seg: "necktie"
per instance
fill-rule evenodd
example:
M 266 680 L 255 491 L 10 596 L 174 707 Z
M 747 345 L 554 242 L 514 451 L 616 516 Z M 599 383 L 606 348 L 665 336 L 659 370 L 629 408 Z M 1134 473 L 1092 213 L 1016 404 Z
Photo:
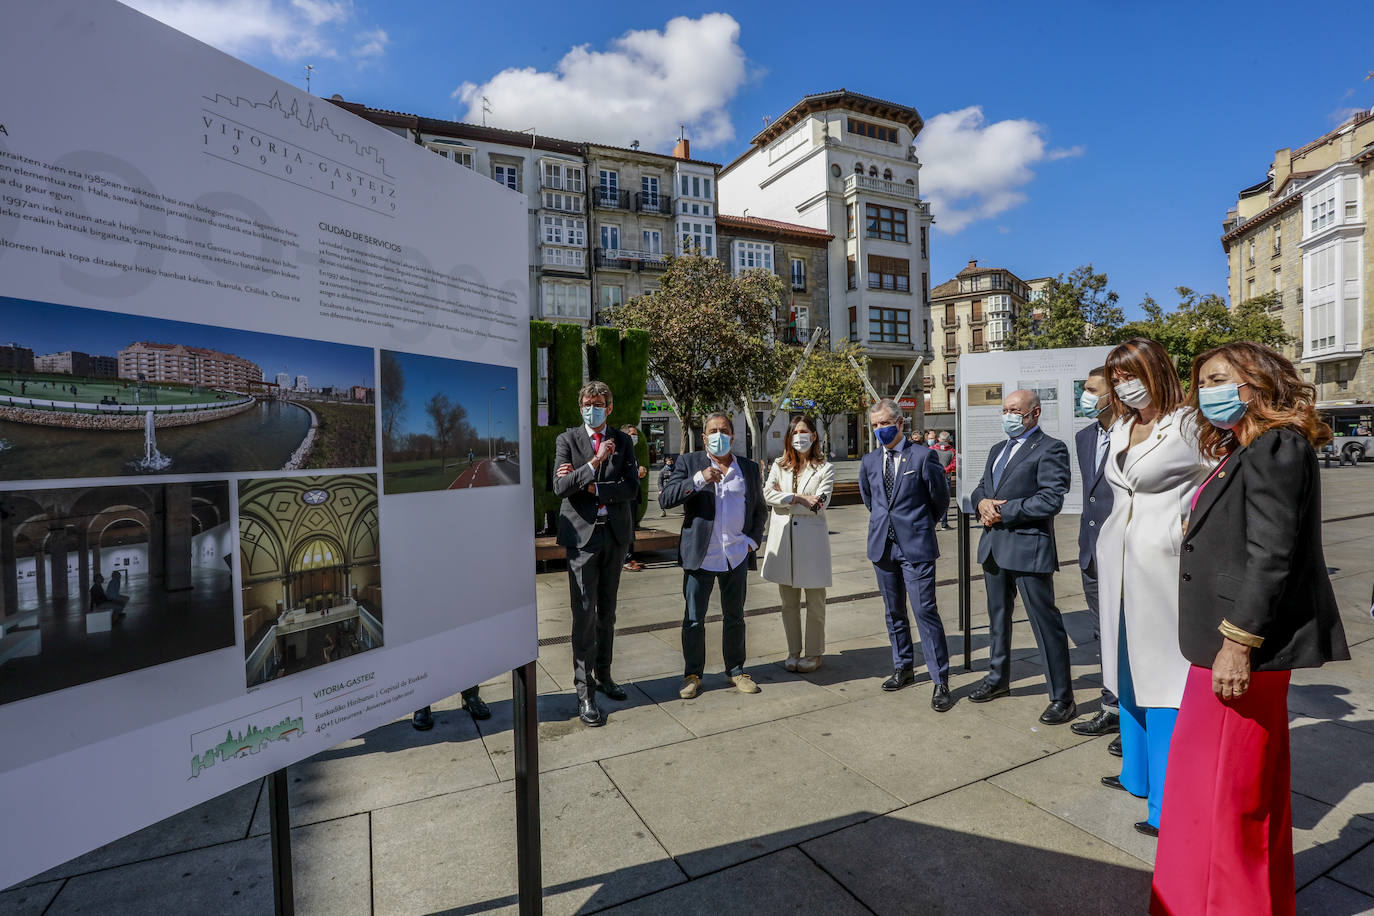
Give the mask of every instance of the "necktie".
M 1003 473 L 1016 444 L 1016 440 L 1009 439 L 1006 445 L 1000 454 L 993 470 L 993 487 L 995 491 L 999 485 Z
M 1100 430 L 1095 467 L 1095 471 L 1100 471 L 1108 454 L 1110 442 L 1110 437 L 1105 430 Z
M 883 480 L 886 498 L 890 504 L 895 487 L 895 463 L 896 454 L 894 449 L 885 449 L 884 464 L 885 464 Z M 889 523 L 887 533 L 888 541 L 896 541 L 895 531 L 889 515 Z
M 591 438 L 594 455 L 598 451 L 603 439 L 603 434 L 600 432 L 593 432 Z

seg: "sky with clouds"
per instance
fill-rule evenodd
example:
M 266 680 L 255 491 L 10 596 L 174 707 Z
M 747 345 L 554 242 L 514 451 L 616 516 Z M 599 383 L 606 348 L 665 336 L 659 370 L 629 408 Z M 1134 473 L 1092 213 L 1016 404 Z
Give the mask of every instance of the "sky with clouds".
M 922 194 L 931 200 L 937 228 L 932 243 L 932 282 L 944 281 L 974 257 L 1029 278 L 1066 272 L 1088 261 L 1107 273 L 1130 313 L 1146 294 L 1171 305 L 1175 285 L 1225 294 L 1226 266 L 1219 240 L 1221 223 L 1238 190 L 1262 179 L 1276 149 L 1300 146 L 1374 103 L 1374 6 L 1363 0 L 1329 0 L 1317 22 L 1296 20 L 1291 3 L 1252 0 L 1240 15 L 1232 5 L 1160 0 L 1150 4 L 1103 3 L 1098 0 L 972 0 L 962 5 L 877 1 L 859 7 L 798 2 L 780 13 L 775 3 L 677 6 L 675 15 L 649 5 L 607 0 L 586 16 L 575 7 L 538 0 L 499 9 L 409 0 L 127 0 L 129 5 L 301 87 L 310 64 L 313 91 L 383 108 L 481 123 L 485 103 L 487 123 L 575 140 L 588 139 L 667 152 L 685 126 L 695 157 L 729 163 L 764 125 L 807 93 L 843 87 L 916 107 L 926 122 L 918 141 Z

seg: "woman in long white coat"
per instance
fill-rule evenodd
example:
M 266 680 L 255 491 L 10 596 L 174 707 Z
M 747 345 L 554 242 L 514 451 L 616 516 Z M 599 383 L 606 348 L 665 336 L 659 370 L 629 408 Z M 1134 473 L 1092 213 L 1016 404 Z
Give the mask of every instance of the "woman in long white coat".
M 779 586 L 783 622 L 789 653 L 784 665 L 787 670 L 805 673 L 818 669 L 824 650 L 824 635 L 826 590 L 831 584 L 831 558 L 825 509 L 833 490 L 834 468 L 821 452 L 816 426 L 809 416 L 795 417 L 784 440 L 784 454 L 772 464 L 763 492 L 770 509 L 770 523 L 761 575 Z M 801 620 L 801 596 L 805 592 L 806 618 L 804 641 Z
M 1113 489 L 1113 507 L 1099 534 L 1097 548 L 1102 667 L 1105 686 L 1119 696 L 1122 757 L 1121 775 L 1104 777 L 1103 784 L 1148 799 L 1148 819 L 1135 825 L 1140 832 L 1157 837 L 1170 740 L 1190 668 L 1178 645 L 1179 555 L 1193 493 L 1203 481 L 1212 463 L 1199 454 L 1197 415 L 1185 405 L 1182 388 L 1167 352 L 1155 341 L 1135 339 L 1117 346 L 1105 361 L 1119 418 L 1112 428 L 1105 477 Z

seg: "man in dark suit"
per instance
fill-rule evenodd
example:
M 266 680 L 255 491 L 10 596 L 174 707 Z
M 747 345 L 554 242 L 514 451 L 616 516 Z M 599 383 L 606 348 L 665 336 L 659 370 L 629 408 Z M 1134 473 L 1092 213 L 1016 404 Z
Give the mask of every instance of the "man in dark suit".
M 1080 402 L 1081 412 L 1097 421 L 1078 431 L 1075 440 L 1083 497 L 1079 537 L 1079 564 L 1085 597 L 1093 623 L 1094 640 L 1100 638 L 1098 587 L 1095 557 L 1098 531 L 1109 515 L 1113 504 L 1112 490 L 1104 475 L 1110 442 L 1110 428 L 1116 417 L 1110 399 L 1105 367 L 1098 367 L 1089 373 Z M 1078 734 L 1096 736 L 1120 732 L 1116 696 L 1104 687 L 1101 692 L 1101 709 L 1092 719 L 1071 724 L 1071 730 Z
M 584 425 L 561 432 L 556 441 L 554 492 L 563 500 L 558 521 L 558 543 L 566 548 L 571 599 L 574 678 L 579 704 L 579 719 L 590 727 L 605 723 L 594 694 L 598 689 L 614 700 L 626 700 L 627 693 L 611 678 L 616 601 L 621 569 L 633 536 L 633 509 L 639 491 L 638 466 L 629 436 L 607 425 L 614 400 L 610 389 L 604 382 L 590 381 L 578 393 Z M 593 678 L 588 675 L 589 663 L 593 669 Z
M 717 581 L 720 586 L 723 619 L 722 646 L 726 677 L 741 693 L 757 693 L 759 688 L 743 670 L 746 653 L 744 610 L 749 557 L 761 545 L 768 508 L 763 498 L 761 473 L 756 462 L 731 453 L 733 423 L 726 413 L 712 413 L 703 425 L 707 450 L 680 455 L 661 488 L 659 500 L 663 509 L 683 505 L 684 517 L 679 546 L 680 560 L 684 570 L 685 610 L 682 631 L 685 676 L 678 695 L 690 700 L 699 694 L 705 661 L 705 622 L 710 595 Z
M 935 560 L 940 555 L 933 526 L 948 507 L 949 493 L 947 479 L 936 452 L 901 435 L 902 419 L 899 407 L 886 398 L 871 407 L 868 417 L 881 446 L 862 457 L 859 479 L 861 497 L 870 514 L 867 549 L 884 602 L 893 660 L 893 673 L 881 686 L 884 691 L 896 691 L 915 682 L 913 645 L 907 607 L 908 594 L 914 609 L 925 664 L 933 683 L 932 708 L 941 713 L 953 707 L 948 687 L 948 653 L 946 637 L 935 599 Z
M 1010 693 L 1011 666 L 1010 651 L 1013 602 L 1019 590 L 1044 661 L 1051 702 L 1039 720 L 1046 724 L 1065 724 L 1078 714 L 1072 692 L 1067 636 L 1054 599 L 1053 576 L 1058 564 L 1053 524 L 1072 481 L 1066 444 L 1045 434 L 1038 426 L 1041 409 L 1039 396 L 1029 390 L 1016 390 L 1003 400 L 1002 427 L 1008 438 L 991 449 L 983 477 L 970 498 L 984 527 L 977 556 L 983 567 L 989 613 L 990 655 L 988 676 L 968 697 L 973 702 L 987 702 Z

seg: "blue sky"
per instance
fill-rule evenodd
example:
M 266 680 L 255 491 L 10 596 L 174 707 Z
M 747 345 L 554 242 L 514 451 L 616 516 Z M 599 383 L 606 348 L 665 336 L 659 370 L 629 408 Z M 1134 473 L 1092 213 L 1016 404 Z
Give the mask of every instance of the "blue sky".
M 453 402 L 463 406 L 467 412 L 466 420 L 483 436 L 487 435 L 489 418 L 494 438 L 516 439 L 518 427 L 517 377 L 515 368 L 421 355 L 394 352 L 403 369 L 405 410 L 398 422 L 398 435 L 433 433 L 429 416 L 423 407 L 435 393 L 443 393 Z M 505 391 L 495 390 L 504 385 Z
M 1171 306 L 1176 285 L 1225 294 L 1226 267 L 1219 239 L 1221 223 L 1238 190 L 1263 179 L 1276 148 L 1300 146 L 1338 125 L 1354 108 L 1374 106 L 1374 6 L 1362 0 L 1334 0 L 1313 8 L 1262 0 L 1241 5 L 1200 2 L 1014 2 L 822 4 L 687 4 L 665 9 L 610 0 L 589 11 L 538 0 L 500 11 L 414 0 L 128 0 L 140 8 L 299 86 L 307 63 L 315 67 L 312 92 L 430 116 L 480 121 L 482 95 L 491 99 L 490 123 L 575 139 L 595 139 L 665 151 L 685 123 L 696 156 L 726 163 L 741 152 L 767 116 L 779 116 L 803 94 L 843 87 L 917 107 L 925 120 L 921 189 L 934 203 L 937 226 L 932 242 L 932 282 L 947 280 L 973 256 L 1031 279 L 1091 262 L 1106 272 L 1130 314 L 1146 293 Z
M 260 366 L 265 380 L 272 382 L 279 371 L 289 372 L 293 385 L 296 375 L 306 375 L 311 387 L 363 385 L 374 388 L 373 351 L 366 348 L 131 315 L 122 313 L 46 304 L 0 296 L 0 345 L 12 342 L 31 348 L 36 356 L 73 349 L 92 355 L 117 356 L 118 350 L 137 340 L 211 348 L 248 359 Z

